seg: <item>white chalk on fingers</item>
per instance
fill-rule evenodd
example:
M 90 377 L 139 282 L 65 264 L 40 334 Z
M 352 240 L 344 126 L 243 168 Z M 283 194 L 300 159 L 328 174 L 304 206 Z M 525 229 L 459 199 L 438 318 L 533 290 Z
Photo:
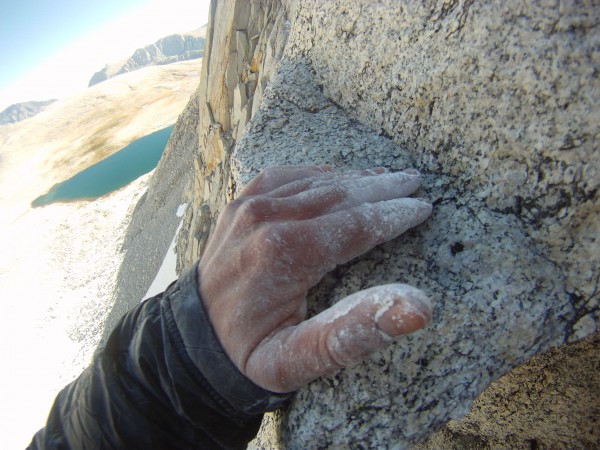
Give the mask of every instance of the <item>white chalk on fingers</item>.
M 412 314 L 417 315 L 427 321 L 431 318 L 432 306 L 430 299 L 426 296 L 424 292 L 409 285 L 398 283 L 393 283 L 369 288 L 355 293 L 343 299 L 328 309 L 311 319 L 322 324 L 331 324 L 349 315 L 359 307 L 364 308 L 372 313 L 373 322 L 378 322 L 392 307 L 401 305 L 402 309 L 407 314 Z
M 373 293 L 373 295 L 396 299 L 381 306 L 374 315 L 374 320 L 381 332 L 390 339 L 400 335 L 409 333 L 424 326 L 432 318 L 432 305 L 430 300 L 423 291 L 408 285 L 402 284 L 390 284 L 377 287 L 380 289 Z
M 370 203 L 398 198 L 403 198 L 409 196 L 418 189 L 421 184 L 421 177 L 416 174 L 398 173 L 388 173 L 373 177 L 354 180 L 342 183 L 342 186 L 347 189 L 348 195 L 347 206 L 365 203 Z
M 432 308 L 428 298 L 422 291 L 404 284 L 387 284 L 358 292 L 342 300 L 309 321 L 327 331 L 326 345 L 333 360 L 338 366 L 349 366 L 359 362 L 369 354 L 386 345 L 399 335 L 406 334 L 421 328 L 430 320 Z
M 413 227 L 423 222 L 431 215 L 433 205 L 425 200 L 413 198 L 399 198 L 373 203 L 367 203 L 353 209 L 364 217 L 367 224 L 372 235 L 378 243 L 385 242 L 398 236 Z

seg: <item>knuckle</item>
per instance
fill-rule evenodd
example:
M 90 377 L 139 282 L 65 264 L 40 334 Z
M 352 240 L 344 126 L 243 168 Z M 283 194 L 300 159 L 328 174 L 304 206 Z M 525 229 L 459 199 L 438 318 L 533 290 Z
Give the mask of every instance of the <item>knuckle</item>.
M 328 334 L 325 346 L 327 349 L 330 359 L 338 365 L 342 367 L 354 365 L 368 356 L 372 352 L 371 333 L 364 327 L 356 326 L 351 329 L 344 327 L 334 329 Z
M 336 198 L 339 203 L 343 203 L 345 201 L 349 200 L 351 196 L 349 187 L 344 186 L 335 186 L 335 188 L 332 193 L 331 195 L 335 198 Z
M 347 330 L 341 330 L 335 329 L 327 335 L 327 339 L 324 347 L 327 351 L 328 358 L 336 365 L 340 367 L 344 367 L 350 365 L 355 362 L 350 356 L 354 356 L 354 350 L 351 346 L 347 334 Z
M 328 200 L 334 202 L 340 202 L 347 199 L 349 196 L 349 189 L 344 185 L 340 183 L 335 183 L 322 186 L 319 190 L 319 196 L 323 201 L 323 199 Z
M 282 171 L 282 167 L 278 166 L 273 166 L 275 167 L 270 167 L 263 169 L 255 179 L 256 181 L 261 187 L 266 186 L 270 186 L 280 175 Z
M 237 218 L 242 224 L 254 224 L 262 222 L 269 213 L 271 209 L 271 202 L 268 198 L 260 196 L 254 196 L 250 197 L 246 197 L 234 200 L 231 204 Z
M 259 173 L 259 176 L 261 176 L 268 179 L 269 178 L 279 173 L 283 170 L 282 166 L 272 166 L 264 169 Z

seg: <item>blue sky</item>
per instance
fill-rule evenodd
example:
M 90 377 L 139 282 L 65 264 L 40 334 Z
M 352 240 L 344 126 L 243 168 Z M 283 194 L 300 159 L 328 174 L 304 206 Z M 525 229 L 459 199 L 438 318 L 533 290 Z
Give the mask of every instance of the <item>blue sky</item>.
M 2 45 L 2 68 L 0 72 L 0 111 L 10 104 L 22 101 L 64 97 L 84 88 L 95 71 L 99 70 L 107 63 L 127 56 L 138 47 L 149 44 L 166 35 L 198 28 L 207 22 L 209 0 L 109 0 L 93 1 L 71 0 L 15 0 L 3 3 L 0 9 L 0 41 Z

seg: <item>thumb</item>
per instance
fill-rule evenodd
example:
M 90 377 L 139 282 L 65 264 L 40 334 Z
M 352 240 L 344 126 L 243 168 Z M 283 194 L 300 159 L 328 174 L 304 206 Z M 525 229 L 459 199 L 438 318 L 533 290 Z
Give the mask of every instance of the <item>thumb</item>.
M 248 359 L 246 367 L 246 375 L 265 388 L 277 392 L 290 392 L 321 376 L 333 373 L 341 368 L 356 364 L 372 353 L 387 345 L 394 337 L 415 331 L 425 326 L 431 318 L 431 303 L 423 292 L 413 287 L 401 284 L 389 284 L 368 289 L 349 296 L 318 315 L 296 326 L 288 327 L 279 331 L 260 343 Z

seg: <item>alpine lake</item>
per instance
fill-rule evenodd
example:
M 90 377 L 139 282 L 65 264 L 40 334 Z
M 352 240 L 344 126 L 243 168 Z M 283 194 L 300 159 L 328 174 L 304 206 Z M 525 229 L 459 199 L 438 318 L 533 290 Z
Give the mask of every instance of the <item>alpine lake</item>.
M 119 189 L 152 170 L 156 167 L 164 151 L 169 138 L 173 130 L 173 125 L 138 139 L 110 156 L 85 169 L 68 179 L 55 185 L 45 194 L 38 197 L 31 204 L 32 208 L 59 202 L 82 200 L 93 200 L 114 191 Z

